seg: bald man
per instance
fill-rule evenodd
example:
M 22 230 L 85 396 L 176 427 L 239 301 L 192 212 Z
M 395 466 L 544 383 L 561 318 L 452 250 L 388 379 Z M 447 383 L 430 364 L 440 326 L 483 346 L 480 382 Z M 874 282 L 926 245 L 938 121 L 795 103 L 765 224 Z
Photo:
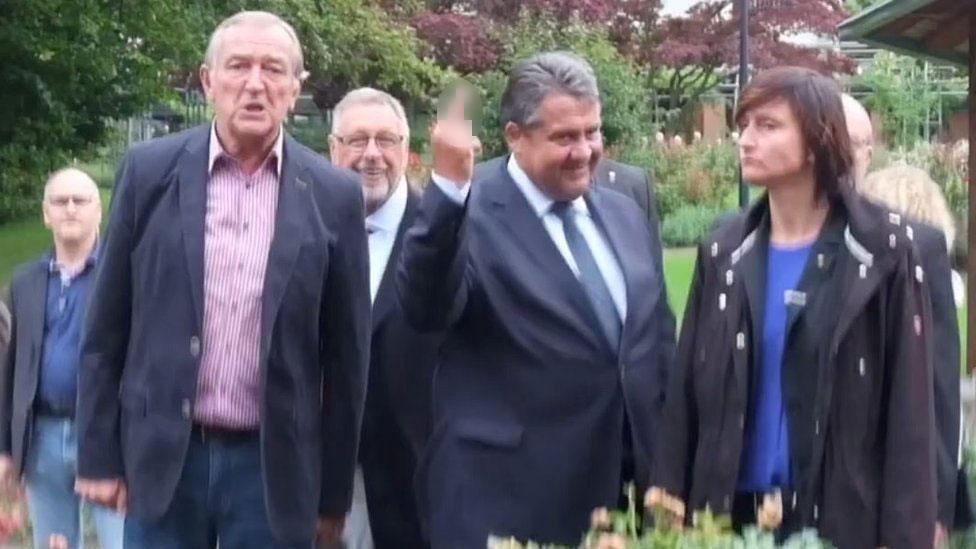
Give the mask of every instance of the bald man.
M 906 231 L 914 240 L 921 262 L 921 275 L 929 289 L 933 320 L 932 362 L 934 366 L 935 414 L 939 438 L 937 448 L 938 531 L 935 540 L 940 541 L 958 520 L 964 523 L 971 523 L 969 507 L 966 492 L 960 494 L 960 505 L 957 505 L 957 487 L 965 484 L 965 478 L 958 466 L 960 403 L 959 371 L 960 363 L 960 348 L 957 315 L 952 290 L 950 265 L 945 237 L 941 230 L 906 218 L 903 222 Z M 852 96 L 843 94 L 843 105 L 854 158 L 853 183 L 857 189 L 865 178 L 873 156 L 874 138 L 871 120 L 865 108 Z
M 0 382 L 0 481 L 9 488 L 22 479 L 26 486 L 35 547 L 47 547 L 50 536 L 63 536 L 69 548 L 81 546 L 81 503 L 74 491 L 77 452 L 74 421 L 81 328 L 98 257 L 98 235 L 102 212 L 98 188 L 88 175 L 77 169 L 67 168 L 54 173 L 45 184 L 42 208 L 43 222 L 53 235 L 53 248 L 38 259 L 18 268 L 11 283 L 9 299 L 12 336 Z M 92 512 L 101 548 L 122 548 L 123 518 L 118 513 L 96 506 Z
M 854 180 L 856 184 L 864 180 L 873 158 L 874 139 L 872 122 L 866 109 L 854 98 L 844 93 L 842 98 L 846 121 L 854 158 Z

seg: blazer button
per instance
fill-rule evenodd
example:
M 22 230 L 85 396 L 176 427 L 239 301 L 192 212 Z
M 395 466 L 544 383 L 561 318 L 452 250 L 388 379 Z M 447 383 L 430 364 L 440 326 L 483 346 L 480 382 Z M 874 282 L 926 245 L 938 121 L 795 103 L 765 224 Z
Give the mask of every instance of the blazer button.
M 858 366 L 859 376 L 864 377 L 866 373 L 866 363 L 864 358 L 860 356 Z
M 740 429 L 744 429 L 745 425 L 745 414 L 740 414 L 739 419 L 739 427 Z
M 200 354 L 201 347 L 200 342 L 200 338 L 195 335 L 190 338 L 190 348 L 189 346 L 190 353 L 193 358 L 198 358 Z
M 183 399 L 181 409 L 183 417 L 188 420 L 191 418 L 192 410 L 192 405 L 189 399 Z
M 819 420 L 816 420 L 815 423 L 815 436 L 819 436 L 820 434 L 820 424 Z
M 731 507 L 731 498 L 729 495 L 725 495 L 723 499 L 723 503 L 724 511 L 730 511 Z

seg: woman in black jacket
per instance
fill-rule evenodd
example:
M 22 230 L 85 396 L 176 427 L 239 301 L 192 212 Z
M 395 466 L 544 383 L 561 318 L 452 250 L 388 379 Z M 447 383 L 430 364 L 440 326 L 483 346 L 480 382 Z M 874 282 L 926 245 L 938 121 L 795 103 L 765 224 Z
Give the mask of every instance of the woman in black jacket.
M 846 182 L 852 162 L 839 90 L 831 79 L 798 67 L 783 67 L 761 73 L 743 93 L 735 117 L 740 130 L 739 149 L 744 178 L 767 192 L 748 212 L 721 223 L 701 246 L 681 334 L 676 368 L 669 384 L 654 484 L 685 501 L 689 509 L 731 514 L 736 526 L 755 522 L 758 509 L 768 495 L 777 494 L 782 507 L 781 535 L 812 526 L 840 548 L 922 548 L 933 544 L 935 515 L 932 371 L 926 348 L 931 321 L 923 273 L 912 244 L 913 228 L 906 220 L 858 197 Z

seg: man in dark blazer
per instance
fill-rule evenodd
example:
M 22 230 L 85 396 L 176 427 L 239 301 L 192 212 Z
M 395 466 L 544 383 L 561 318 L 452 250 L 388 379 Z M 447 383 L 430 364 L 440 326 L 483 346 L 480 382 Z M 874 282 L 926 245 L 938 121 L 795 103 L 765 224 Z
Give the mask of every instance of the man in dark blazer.
M 397 298 L 394 277 L 406 230 L 414 222 L 420 198 L 418 192 L 410 187 L 405 175 L 409 152 L 409 124 L 401 103 L 388 93 L 370 87 L 350 91 L 333 109 L 330 157 L 336 165 L 354 170 L 360 175 L 366 207 L 366 222 L 370 259 L 370 289 L 373 302 L 373 324 L 368 388 L 359 456 L 364 490 L 355 494 L 354 505 L 343 536 L 346 549 L 409 549 L 426 547 L 420 524 L 413 481 L 417 462 L 430 430 L 430 397 L 433 372 L 440 334 L 420 334 L 407 324 Z
M 602 185 L 619 192 L 631 198 L 641 209 L 652 225 L 657 226 L 659 222 L 654 195 L 653 183 L 648 172 L 640 167 L 626 164 L 607 158 L 601 158 L 594 171 L 593 182 L 597 185 Z M 498 169 L 507 161 L 508 156 L 500 156 L 475 165 L 475 180 L 486 174 L 497 173 Z
M 370 321 L 366 245 L 361 188 L 353 174 L 337 169 L 283 132 L 282 122 L 298 96 L 302 65 L 301 49 L 293 29 L 275 14 L 244 11 L 225 20 L 212 35 L 200 79 L 215 111 L 214 123 L 135 146 L 125 156 L 117 179 L 110 220 L 84 339 L 78 401 L 79 493 L 96 502 L 127 510 L 126 547 L 309 547 L 315 539 L 338 539 L 349 506 L 365 389 Z
M 81 501 L 73 489 L 76 473 L 76 442 L 75 413 L 81 332 L 99 259 L 98 235 L 102 212 L 98 188 L 90 176 L 73 167 L 56 171 L 45 184 L 42 206 L 44 223 L 52 232 L 53 248 L 39 258 L 17 268 L 10 287 L 12 341 L 0 377 L 0 484 L 7 488 L 24 483 L 28 498 L 34 545 L 47 548 L 50 536 L 60 535 L 72 549 L 81 543 Z M 92 513 L 101 547 L 122 548 L 124 518 L 113 510 L 96 507 Z
M 616 505 L 625 480 L 634 479 L 641 488 L 650 480 L 652 445 L 674 347 L 674 320 L 667 304 L 659 239 L 633 200 L 591 183 L 602 149 L 599 91 L 590 65 L 571 53 L 540 53 L 518 65 L 512 72 L 500 109 L 511 156 L 493 172 L 472 180 L 471 126 L 463 118 L 463 108 L 456 100 L 432 131 L 433 180 L 424 193 L 416 222 L 407 233 L 397 278 L 400 300 L 409 321 L 420 330 L 447 330 L 434 379 L 433 431 L 417 475 L 422 504 L 434 548 L 483 548 L 490 535 L 564 544 L 578 544 L 594 508 Z

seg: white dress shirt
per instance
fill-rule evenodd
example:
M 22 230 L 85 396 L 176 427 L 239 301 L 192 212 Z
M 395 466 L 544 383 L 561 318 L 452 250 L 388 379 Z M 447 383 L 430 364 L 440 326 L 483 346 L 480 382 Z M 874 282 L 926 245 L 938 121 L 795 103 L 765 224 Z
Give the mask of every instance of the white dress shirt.
M 374 212 L 365 218 L 368 235 L 369 264 L 371 301 L 375 301 L 376 296 L 394 245 L 399 226 L 403 218 L 407 203 L 408 193 L 408 183 L 402 177 L 392 195 Z
M 570 203 L 577 226 L 588 246 L 607 286 L 622 323 L 625 319 L 627 309 L 626 292 L 626 282 L 620 265 L 610 245 L 593 220 L 583 197 L 579 197 Z M 541 220 L 547 232 L 573 273 L 579 278 L 580 273 L 565 236 L 562 221 L 552 210 L 554 201 L 542 192 L 529 178 L 511 155 L 507 166 L 508 172 L 536 214 Z M 431 175 L 434 184 L 452 200 L 462 205 L 470 189 L 470 182 L 460 189 L 453 183 L 435 173 Z

